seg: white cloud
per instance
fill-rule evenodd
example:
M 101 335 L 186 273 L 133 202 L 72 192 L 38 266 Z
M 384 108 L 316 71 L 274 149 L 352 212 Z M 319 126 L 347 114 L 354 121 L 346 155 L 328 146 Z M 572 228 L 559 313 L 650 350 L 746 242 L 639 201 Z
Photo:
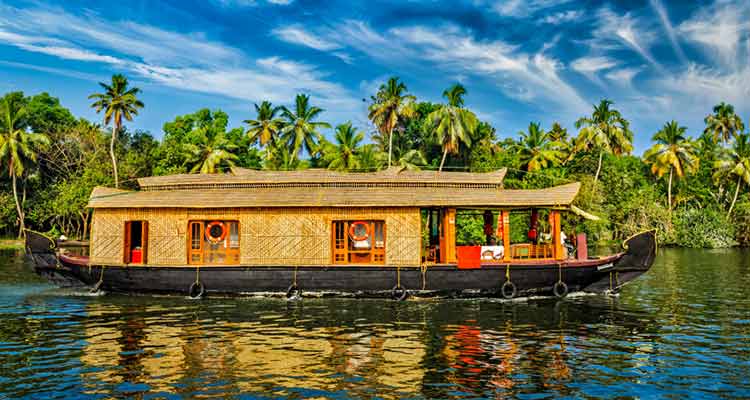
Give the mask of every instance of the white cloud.
M 609 69 L 616 66 L 618 62 L 610 58 L 603 56 L 596 56 L 594 57 L 582 57 L 575 60 L 571 63 L 571 67 L 575 70 L 582 73 L 599 72 L 597 71 Z
M 305 46 L 316 50 L 323 51 L 335 50 L 340 48 L 340 45 L 334 42 L 321 37 L 305 30 L 299 25 L 287 25 L 289 26 L 280 27 L 273 30 L 272 33 L 277 39 L 290 43 Z
M 580 19 L 584 14 L 582 10 L 569 10 L 548 15 L 540 21 L 547 24 L 555 25 L 559 25 L 567 22 L 576 21 Z
M 640 67 L 636 67 L 634 68 L 626 68 L 614 69 L 609 71 L 605 73 L 605 77 L 612 82 L 621 86 L 631 88 L 632 86 L 632 82 L 636 75 L 644 69 Z
M 661 82 L 664 87 L 677 94 L 685 96 L 684 98 L 700 102 L 708 107 L 722 101 L 733 103 L 747 112 L 750 106 L 746 99 L 750 96 L 750 66 L 746 66 L 736 71 L 728 72 L 691 63 L 684 71 Z
M 656 37 L 652 30 L 641 24 L 637 23 L 636 19 L 629 13 L 622 15 L 617 14 L 607 7 L 603 7 L 597 13 L 598 27 L 594 32 L 594 40 L 590 42 L 591 46 L 607 49 L 619 48 L 624 45 L 637 53 L 660 71 L 663 71 L 663 67 L 655 59 L 649 50 Z
M 686 62 L 686 58 L 684 53 L 679 43 L 674 29 L 665 6 L 664 5 L 661 0 L 650 0 L 651 5 L 659 17 L 660 21 L 670 40 L 673 48 L 675 52 L 678 56 L 682 62 Z
M 568 3 L 573 0 L 505 0 L 501 1 L 498 1 L 491 5 L 491 9 L 499 15 L 513 17 L 526 17 L 538 11 Z
M 750 30 L 750 4 L 746 3 L 733 4 L 722 2 L 718 2 L 703 8 L 690 18 L 679 25 L 678 30 L 687 39 L 697 44 L 706 50 L 709 57 L 718 59 L 724 66 L 736 68 L 740 62 L 741 40 L 746 40 Z M 747 61 L 741 64 L 747 65 Z
M 7 7 L 0 16 L 0 38 L 3 42 L 32 52 L 47 54 L 64 59 L 106 64 L 163 85 L 179 89 L 219 95 L 249 101 L 270 100 L 279 103 L 290 103 L 296 94 L 302 92 L 312 94 L 318 103 L 326 107 L 346 109 L 354 101 L 348 91 L 338 84 L 327 80 L 327 75 L 312 65 L 291 61 L 278 57 L 267 57 L 252 62 L 240 50 L 209 39 L 202 33 L 184 34 L 126 21 L 112 22 L 91 14 L 86 19 L 57 10 L 41 9 L 18 10 Z

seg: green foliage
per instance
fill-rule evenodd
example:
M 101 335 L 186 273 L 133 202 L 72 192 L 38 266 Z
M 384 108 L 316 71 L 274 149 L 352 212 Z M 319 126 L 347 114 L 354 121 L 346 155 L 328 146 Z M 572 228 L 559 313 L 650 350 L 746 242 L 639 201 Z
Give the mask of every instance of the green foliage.
M 734 227 L 726 218 L 725 214 L 717 208 L 712 207 L 703 209 L 693 208 L 685 208 L 678 211 L 674 219 L 675 226 L 676 244 L 680 246 L 699 248 L 717 248 L 730 247 L 738 244 L 734 239 L 735 232 Z
M 479 245 L 485 242 L 483 219 L 481 215 L 475 215 L 461 214 L 459 213 L 456 219 L 456 245 Z

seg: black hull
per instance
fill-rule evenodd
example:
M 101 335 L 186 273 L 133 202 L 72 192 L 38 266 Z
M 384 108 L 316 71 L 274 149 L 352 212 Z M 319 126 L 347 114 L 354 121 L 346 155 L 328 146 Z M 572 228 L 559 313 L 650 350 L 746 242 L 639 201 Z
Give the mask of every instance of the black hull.
M 484 265 L 478 269 L 459 269 L 453 265 L 436 265 L 423 268 L 418 266 L 410 267 L 334 266 L 330 267 L 308 266 L 240 266 L 212 267 L 90 266 L 75 257 L 60 256 L 55 264 L 43 264 L 49 258 L 34 257 L 43 262 L 36 265 L 36 272 L 61 286 L 74 286 L 78 284 L 98 288 L 108 292 L 170 294 L 188 295 L 192 285 L 198 280 L 208 295 L 222 295 L 285 294 L 294 283 L 302 294 L 343 295 L 362 297 L 376 297 L 393 296 L 393 287 L 400 286 L 412 295 L 460 297 L 502 297 L 501 288 L 506 281 L 506 272 L 516 289 L 514 297 L 537 295 L 552 295 L 555 284 L 562 279 L 569 292 L 589 292 L 600 293 L 619 290 L 623 285 L 649 270 L 654 260 L 656 247 L 654 233 L 648 232 L 632 238 L 625 253 L 599 259 L 565 262 L 561 264 L 547 262 L 504 265 Z M 506 294 L 512 291 L 506 286 Z

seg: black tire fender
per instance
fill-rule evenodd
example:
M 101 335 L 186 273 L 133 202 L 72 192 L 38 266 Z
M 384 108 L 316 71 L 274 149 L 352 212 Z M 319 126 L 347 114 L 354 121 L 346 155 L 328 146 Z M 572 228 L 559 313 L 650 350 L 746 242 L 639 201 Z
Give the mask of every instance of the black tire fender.
M 515 285 L 510 281 L 506 281 L 501 287 L 501 293 L 504 299 L 510 299 L 514 298 L 517 294 L 517 289 Z
M 397 285 L 393 287 L 391 291 L 391 295 L 394 300 L 403 301 L 408 297 L 408 291 L 402 287 L 398 285 Z
M 205 293 L 205 288 L 204 286 L 201 282 L 197 281 L 190 285 L 188 292 L 188 296 L 192 299 L 198 299 L 202 298 Z
M 553 287 L 553 291 L 554 295 L 558 298 L 563 298 L 567 296 L 569 290 L 567 284 L 561 281 L 558 281 Z

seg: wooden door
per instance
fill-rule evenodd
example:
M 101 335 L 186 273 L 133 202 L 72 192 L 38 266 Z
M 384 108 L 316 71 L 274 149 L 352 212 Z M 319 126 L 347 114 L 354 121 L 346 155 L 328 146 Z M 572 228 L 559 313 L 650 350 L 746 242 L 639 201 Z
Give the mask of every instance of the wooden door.
M 148 221 L 141 221 L 141 238 L 142 260 L 142 264 L 147 264 L 148 248 Z
M 130 221 L 126 221 L 124 226 L 124 230 L 123 253 L 123 260 L 124 264 L 129 264 L 131 260 L 131 242 L 132 236 L 131 232 L 132 224 Z
M 188 245 L 188 264 L 203 264 L 203 238 L 204 226 L 203 222 L 198 221 L 194 222 L 190 222 L 189 226 Z

